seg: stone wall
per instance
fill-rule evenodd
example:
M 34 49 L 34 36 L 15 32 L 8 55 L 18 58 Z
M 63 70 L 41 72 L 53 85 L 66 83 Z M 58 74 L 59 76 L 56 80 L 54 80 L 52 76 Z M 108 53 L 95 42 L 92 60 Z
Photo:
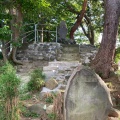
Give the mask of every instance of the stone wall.
M 35 43 L 28 45 L 29 46 L 25 48 L 27 49 L 19 49 L 17 52 L 17 58 L 20 60 L 34 60 L 32 61 L 37 60 L 44 60 L 48 61 L 59 60 L 61 57 L 62 52 L 61 50 L 62 48 L 60 44 L 59 43 L 55 43 L 51 42 L 53 43 Z
M 89 64 L 91 60 L 93 60 L 94 59 L 97 52 L 98 52 L 98 48 L 94 47 L 96 46 L 90 45 L 82 44 L 80 45 L 79 46 L 80 60 L 81 63 L 84 64 Z
M 69 47 L 69 45 L 67 46 L 63 46 L 62 44 L 58 43 L 50 42 L 52 43 L 35 43 L 29 44 L 27 48 L 25 44 L 25 47 L 22 48 L 17 51 L 17 59 L 22 60 L 30 60 L 35 61 L 39 60 L 52 61 L 57 60 L 59 61 L 63 59 L 61 58 L 66 56 L 62 55 L 66 53 L 64 52 L 67 52 L 69 54 L 71 53 L 69 48 L 68 50 L 67 48 L 66 48 L 68 51 L 64 51 L 65 48 L 64 47 Z M 92 45 L 89 45 L 83 44 L 75 47 L 79 47 L 78 51 L 80 55 L 80 59 L 76 60 L 79 61 L 83 64 L 89 64 L 90 62 L 95 56 L 98 50 L 97 48 Z M 68 59 L 67 57 L 66 60 Z

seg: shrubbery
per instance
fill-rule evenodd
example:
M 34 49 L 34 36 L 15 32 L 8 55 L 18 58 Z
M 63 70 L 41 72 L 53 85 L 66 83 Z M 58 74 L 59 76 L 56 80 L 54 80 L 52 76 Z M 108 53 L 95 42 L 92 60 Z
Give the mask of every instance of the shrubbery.
M 44 78 L 45 80 L 45 76 L 42 72 L 42 70 L 36 69 L 31 73 L 30 81 L 28 83 L 28 90 L 33 92 L 38 91 L 43 87 L 45 83 Z
M 16 75 L 16 73 L 12 65 L 8 63 L 5 64 L 5 65 L 0 68 L 0 120 L 19 120 L 18 104 L 19 100 L 18 102 L 19 91 L 18 89 L 20 84 L 20 80 Z

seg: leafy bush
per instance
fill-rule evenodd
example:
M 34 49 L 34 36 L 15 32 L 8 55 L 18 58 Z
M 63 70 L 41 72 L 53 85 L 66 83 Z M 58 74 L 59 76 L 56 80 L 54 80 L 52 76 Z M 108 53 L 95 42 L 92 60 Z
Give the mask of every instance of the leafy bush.
M 45 80 L 45 76 L 42 72 L 42 70 L 38 69 L 36 69 L 34 70 L 33 71 L 31 74 L 31 77 L 29 82 L 28 83 L 28 90 L 33 92 L 38 91 L 43 87 L 45 83 L 44 78 Z
M 1 67 L 0 72 L 0 100 L 1 98 L 0 105 L 0 120 L 19 120 L 18 104 L 19 101 L 18 100 L 19 90 L 18 89 L 20 84 L 20 80 L 16 75 L 16 73 L 12 65 L 8 63 L 5 64 L 5 65 Z

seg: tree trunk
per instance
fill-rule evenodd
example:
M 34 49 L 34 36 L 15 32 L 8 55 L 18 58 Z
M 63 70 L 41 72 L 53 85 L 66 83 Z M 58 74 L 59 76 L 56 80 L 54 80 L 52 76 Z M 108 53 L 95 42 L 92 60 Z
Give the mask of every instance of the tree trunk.
M 10 41 L 3 41 L 4 45 L 3 45 L 5 49 L 5 52 L 7 59 L 10 52 Z
M 3 41 L 2 43 L 2 47 L 1 48 L 3 59 L 4 62 L 6 63 L 8 60 L 6 54 L 6 52 Z
M 8 60 L 8 56 L 10 51 L 10 41 L 6 42 L 7 41 L 2 41 L 2 47 L 1 47 L 4 61 L 7 61 Z
M 100 47 L 100 48 L 95 58 L 92 62 L 91 64 L 93 69 L 94 68 L 97 73 L 101 75 L 102 78 L 108 78 L 109 76 L 110 71 L 112 63 L 113 63 L 115 51 L 116 39 L 119 21 L 120 11 L 120 0 L 105 0 L 105 21 L 104 25 L 102 41 Z
M 86 11 L 87 5 L 87 0 L 84 0 L 83 6 L 80 16 L 79 14 L 77 20 L 74 25 L 71 29 L 70 32 L 70 39 L 74 41 L 74 33 L 78 28 L 83 18 Z
M 12 8 L 10 9 L 10 13 L 12 16 L 11 24 L 12 36 L 13 43 L 17 44 L 19 41 L 20 29 L 22 25 L 22 21 L 23 17 L 22 13 L 21 6 L 17 6 L 16 8 Z M 12 52 L 11 50 L 12 54 L 11 52 L 11 57 L 14 63 L 21 64 L 23 64 L 21 62 L 16 59 L 16 55 L 17 47 L 16 45 L 12 47 Z

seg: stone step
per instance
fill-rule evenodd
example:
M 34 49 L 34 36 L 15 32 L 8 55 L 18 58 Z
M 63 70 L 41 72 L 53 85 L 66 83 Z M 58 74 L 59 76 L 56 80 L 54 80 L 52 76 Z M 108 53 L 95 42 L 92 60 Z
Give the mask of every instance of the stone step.
M 66 53 L 79 53 L 79 48 L 63 48 L 63 50 L 62 51 Z
M 62 56 L 62 58 L 66 57 L 67 58 L 71 58 L 75 57 L 79 58 L 81 56 L 77 53 L 63 53 Z
M 79 61 L 57 61 L 55 62 L 50 62 L 48 63 L 50 67 L 51 66 L 57 66 L 60 67 L 58 66 L 62 67 L 63 65 L 63 67 L 67 66 L 76 67 L 81 64 Z
M 50 78 L 54 78 L 56 76 L 56 72 L 54 71 L 43 71 L 44 76 L 45 74 L 45 79 L 46 81 L 50 79 Z
M 78 58 L 68 59 L 70 58 L 63 58 L 60 60 L 65 61 L 69 61 L 70 62 L 74 60 L 78 60 Z
M 67 53 L 63 54 L 61 59 L 62 61 L 66 60 L 64 61 L 69 61 L 78 60 L 79 62 L 80 58 L 80 55 L 75 53 L 75 54 L 72 53 L 66 54 Z
M 69 44 L 65 45 L 66 44 L 62 45 L 62 47 L 67 48 L 79 48 L 79 45 L 67 45 Z
M 45 66 L 43 67 L 43 71 L 51 71 L 58 70 L 58 66 L 54 66 L 56 65 L 52 66 Z

